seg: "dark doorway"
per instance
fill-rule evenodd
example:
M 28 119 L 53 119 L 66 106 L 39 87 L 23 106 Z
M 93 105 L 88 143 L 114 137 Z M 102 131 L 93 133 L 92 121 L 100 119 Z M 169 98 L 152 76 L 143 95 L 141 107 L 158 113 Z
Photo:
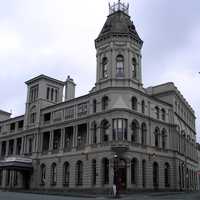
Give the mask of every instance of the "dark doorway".
M 118 166 L 115 166 L 114 182 L 118 187 L 120 191 L 122 191 L 126 189 L 127 185 L 127 168 L 126 161 L 124 159 L 120 159 L 119 158 L 118 163 L 114 163 Z
M 23 187 L 26 191 L 27 190 L 30 188 L 30 179 L 31 175 L 29 171 L 24 171 L 23 173 L 22 171 L 23 179 Z

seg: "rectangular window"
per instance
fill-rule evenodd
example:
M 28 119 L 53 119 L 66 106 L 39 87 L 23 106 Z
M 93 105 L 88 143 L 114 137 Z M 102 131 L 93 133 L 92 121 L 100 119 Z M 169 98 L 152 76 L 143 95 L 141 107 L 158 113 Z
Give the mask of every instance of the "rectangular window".
M 54 121 L 58 121 L 62 120 L 62 116 L 63 114 L 62 110 L 58 110 L 58 111 L 53 112 L 53 119 Z
M 28 139 L 28 154 L 32 154 L 33 148 L 33 138 L 32 137 Z
M 77 110 L 78 114 L 78 117 L 80 117 L 87 114 L 87 103 L 81 103 L 83 104 L 79 104 L 78 107 L 78 112 Z
M 22 120 L 20 121 L 18 121 L 18 129 L 22 129 L 24 125 L 24 121 Z
M 127 119 L 114 119 L 113 122 L 113 140 L 127 140 Z
M 67 151 L 71 150 L 73 143 L 73 129 L 74 129 L 72 125 L 71 127 L 69 127 L 65 128 L 65 136 L 64 147 L 65 151 Z
M 54 130 L 53 137 L 53 150 L 59 150 L 61 142 L 61 129 L 56 129 L 58 130 Z
M 87 124 L 80 124 L 82 125 L 78 125 L 77 141 L 77 147 L 80 149 L 85 147 L 87 134 Z
M 14 132 L 15 130 L 15 123 L 11 123 L 10 126 L 10 132 Z
M 51 88 L 47 87 L 47 91 L 46 98 L 48 101 L 50 98 L 50 89 Z
M 66 108 L 64 112 L 65 114 L 65 119 L 67 120 L 75 118 L 74 117 L 74 107 L 68 107 L 70 108 Z
M 4 157 L 6 153 L 6 141 L 2 141 L 1 146 L 2 144 L 1 151 L 1 156 Z
M 22 143 L 22 139 L 21 138 L 17 138 L 17 142 L 16 151 L 16 155 L 20 155 L 21 151 Z
M 51 118 L 51 113 L 47 113 L 45 114 L 44 115 L 44 122 L 46 123 L 50 122 Z
M 44 132 L 43 134 L 43 138 L 42 151 L 45 152 L 49 150 L 50 135 L 50 132 Z
M 38 93 L 39 87 L 37 84 L 36 86 L 32 86 L 30 89 L 30 95 L 29 99 L 30 97 L 30 102 L 33 102 L 37 100 L 38 98 Z
M 9 140 L 9 144 L 8 155 L 12 155 L 13 154 L 14 146 L 14 140 L 12 139 L 13 140 Z

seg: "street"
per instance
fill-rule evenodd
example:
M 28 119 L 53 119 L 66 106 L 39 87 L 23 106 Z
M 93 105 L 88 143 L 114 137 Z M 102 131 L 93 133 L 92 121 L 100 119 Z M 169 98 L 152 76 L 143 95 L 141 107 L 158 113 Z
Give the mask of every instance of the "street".
M 86 197 L 81 197 L 63 196 L 51 195 L 39 194 L 25 193 L 7 192 L 1 191 L 0 194 L 0 200 L 41 200 L 39 199 L 48 200 L 77 200 L 96 199 L 102 200 L 105 199 L 113 199 L 110 197 L 103 196 L 95 197 L 90 197 L 92 198 Z M 120 199 L 125 200 L 177 200 L 199 200 L 200 198 L 200 192 L 188 193 L 178 193 L 180 192 L 174 193 L 164 193 L 158 192 L 160 193 L 144 193 L 136 194 L 122 195 L 120 198 Z

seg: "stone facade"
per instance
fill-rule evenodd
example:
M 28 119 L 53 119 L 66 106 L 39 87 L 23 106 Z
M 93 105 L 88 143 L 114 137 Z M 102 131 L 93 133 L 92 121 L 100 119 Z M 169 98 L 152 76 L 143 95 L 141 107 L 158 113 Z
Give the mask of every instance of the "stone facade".
M 1 158 L 0 167 L 0 188 L 46 189 L 53 190 L 84 189 L 97 190 L 110 189 L 114 183 L 122 190 L 151 190 L 155 189 L 166 190 L 195 190 L 197 186 L 197 173 L 198 159 L 196 146 L 195 115 L 193 110 L 172 82 L 167 83 L 153 87 L 144 88 L 142 83 L 141 64 L 141 51 L 143 43 L 136 31 L 128 13 L 128 6 L 119 2 L 110 7 L 110 14 L 101 32 L 95 42 L 97 53 L 97 67 L 96 84 L 87 95 L 75 98 L 75 84 L 69 76 L 65 82 L 41 75 L 26 82 L 28 88 L 25 115 L 14 118 L 0 118 L 0 154 Z M 65 87 L 65 100 L 63 101 L 63 93 Z

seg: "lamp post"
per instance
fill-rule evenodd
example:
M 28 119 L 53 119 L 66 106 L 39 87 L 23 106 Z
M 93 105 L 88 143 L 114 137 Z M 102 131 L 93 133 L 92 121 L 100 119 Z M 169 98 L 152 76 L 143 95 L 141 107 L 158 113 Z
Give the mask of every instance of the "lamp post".
M 118 178 L 119 180 L 118 173 L 119 165 L 118 167 L 119 163 L 119 159 L 117 154 L 114 155 L 113 164 L 113 169 L 114 173 L 113 180 L 113 193 L 116 198 L 119 194 L 119 182 Z

